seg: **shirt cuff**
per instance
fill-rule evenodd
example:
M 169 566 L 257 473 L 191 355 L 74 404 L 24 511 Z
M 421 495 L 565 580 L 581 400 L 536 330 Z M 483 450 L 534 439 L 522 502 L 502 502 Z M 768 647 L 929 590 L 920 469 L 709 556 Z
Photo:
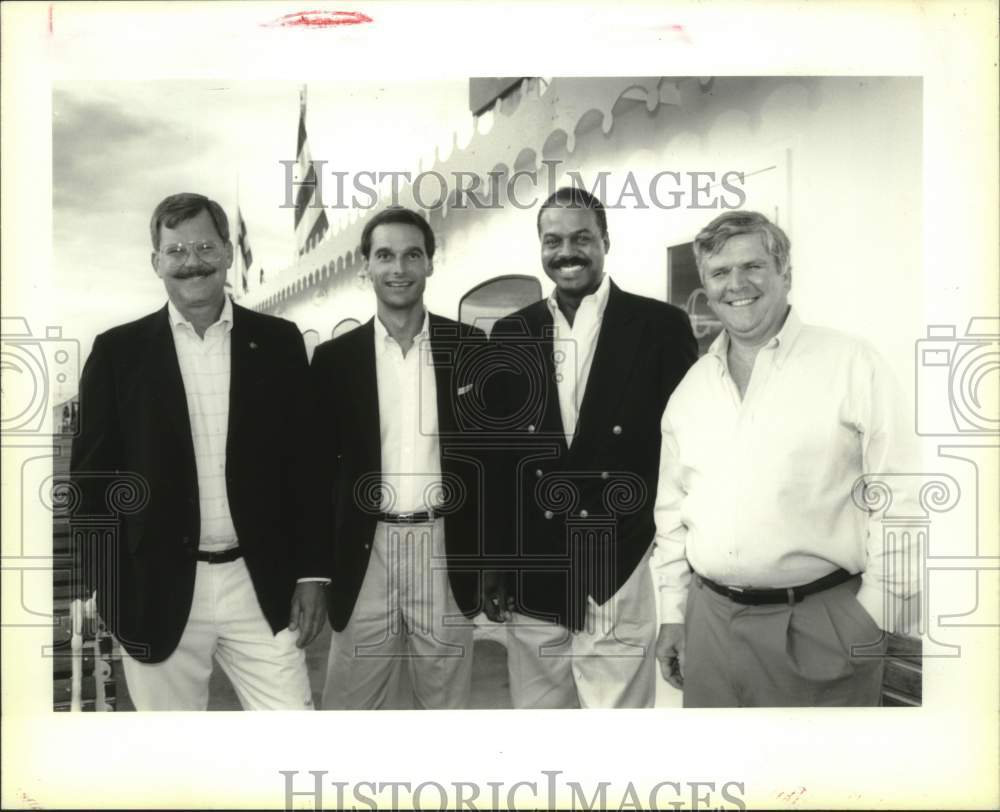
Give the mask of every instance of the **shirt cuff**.
M 332 579 L 324 577 L 305 577 L 297 579 L 297 583 L 319 582 L 325 584 L 330 584 Z
M 680 588 L 674 588 L 660 587 L 657 596 L 657 611 L 659 624 L 684 624 L 689 583 Z
M 879 629 L 891 631 L 894 629 L 888 629 L 886 624 L 885 609 L 882 589 L 877 585 L 863 582 L 856 596 L 857 600 L 874 621 Z

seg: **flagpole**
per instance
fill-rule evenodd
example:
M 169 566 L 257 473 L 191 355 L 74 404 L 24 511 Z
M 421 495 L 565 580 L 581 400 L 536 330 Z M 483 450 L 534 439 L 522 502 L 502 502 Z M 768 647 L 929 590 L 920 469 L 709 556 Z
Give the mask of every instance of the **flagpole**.
M 300 126 L 304 131 L 306 127 L 307 91 L 307 84 L 303 83 L 300 88 Z M 297 169 L 299 176 L 298 180 L 302 182 L 307 179 L 308 167 L 303 174 L 302 163 L 302 151 L 305 144 L 297 144 Z M 298 240 L 298 233 L 296 236 L 295 254 L 293 256 L 293 264 L 297 263 L 301 259 L 303 252 Z

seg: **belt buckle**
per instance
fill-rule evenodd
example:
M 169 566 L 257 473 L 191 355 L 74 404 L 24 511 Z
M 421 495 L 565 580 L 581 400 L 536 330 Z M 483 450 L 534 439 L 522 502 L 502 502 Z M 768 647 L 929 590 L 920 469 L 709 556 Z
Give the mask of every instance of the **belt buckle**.
M 413 516 L 413 512 L 409 512 L 407 513 L 403 513 L 397 514 L 396 518 L 398 522 L 405 523 L 412 521 Z

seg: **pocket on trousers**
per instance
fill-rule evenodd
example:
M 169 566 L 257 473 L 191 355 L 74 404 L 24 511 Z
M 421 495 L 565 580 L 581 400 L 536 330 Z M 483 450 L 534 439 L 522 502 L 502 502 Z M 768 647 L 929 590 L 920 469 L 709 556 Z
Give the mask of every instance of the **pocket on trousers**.
M 870 658 L 873 654 L 878 656 L 885 647 L 885 636 L 872 617 L 856 597 L 854 590 L 849 583 L 823 593 L 825 605 L 848 657 L 853 661 Z
M 851 674 L 853 670 L 850 654 L 851 640 L 844 636 L 843 621 L 839 622 L 820 592 L 786 610 L 788 621 L 786 636 L 786 651 L 794 671 L 803 678 L 815 682 L 823 682 L 841 679 Z

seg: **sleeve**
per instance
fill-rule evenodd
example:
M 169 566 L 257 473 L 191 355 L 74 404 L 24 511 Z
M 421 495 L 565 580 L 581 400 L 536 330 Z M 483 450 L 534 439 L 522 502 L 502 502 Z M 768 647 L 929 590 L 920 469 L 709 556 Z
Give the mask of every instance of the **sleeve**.
M 872 504 L 868 512 L 865 558 L 866 562 L 857 598 L 881 629 L 891 632 L 908 630 L 916 616 L 921 567 L 920 557 L 925 551 L 920 550 L 917 533 L 887 528 L 887 512 L 897 518 L 922 516 L 914 486 L 919 480 L 913 475 L 922 471 L 917 444 L 897 381 L 886 363 L 874 350 L 870 350 L 855 370 L 854 393 L 858 415 L 857 427 L 860 432 L 864 489 Z M 889 493 L 889 504 L 879 505 L 878 491 Z
M 287 430 L 289 454 L 286 460 L 288 471 L 283 479 L 287 486 L 284 496 L 293 514 L 289 519 L 294 524 L 294 572 L 298 580 L 329 577 L 331 566 L 329 536 L 326 532 L 322 483 L 320 475 L 320 447 L 315 438 L 315 433 L 324 431 L 310 381 L 309 366 L 303 338 L 292 324 L 289 331 L 288 390 L 285 394 Z
M 698 358 L 698 347 L 687 313 L 679 308 L 668 305 L 668 346 L 664 356 L 664 367 L 662 372 L 661 381 L 664 388 L 663 400 L 664 404 Z
M 518 412 L 518 396 L 523 373 L 523 356 L 514 322 L 508 318 L 495 323 L 484 351 L 484 368 L 480 369 L 477 376 L 483 383 L 482 396 L 486 423 L 482 457 L 487 483 L 484 496 L 485 524 L 484 549 L 485 565 L 512 572 L 517 568 L 517 548 L 518 516 L 514 507 L 517 503 L 517 471 L 522 452 L 512 442 L 512 423 Z
M 69 473 L 71 489 L 79 500 L 69 518 L 72 527 L 73 517 L 105 514 L 105 491 L 110 477 L 117 473 L 121 467 L 121 436 L 116 404 L 114 373 L 106 337 L 100 334 L 95 340 L 81 375 L 79 389 L 79 417 L 78 432 L 72 443 Z M 91 535 L 71 533 L 74 540 L 73 553 L 74 583 L 83 595 L 90 595 L 98 584 L 103 567 L 97 557 L 102 553 L 98 545 L 84 545 L 81 540 Z
M 659 474 L 654 513 L 656 528 L 655 540 L 651 563 L 652 574 L 657 593 L 657 611 L 659 623 L 683 623 L 685 607 L 691 576 L 691 571 L 686 558 L 686 542 L 687 530 L 681 519 L 681 507 L 684 496 L 680 471 L 679 447 L 670 418 L 669 404 L 661 420 L 661 433 L 662 437 Z

